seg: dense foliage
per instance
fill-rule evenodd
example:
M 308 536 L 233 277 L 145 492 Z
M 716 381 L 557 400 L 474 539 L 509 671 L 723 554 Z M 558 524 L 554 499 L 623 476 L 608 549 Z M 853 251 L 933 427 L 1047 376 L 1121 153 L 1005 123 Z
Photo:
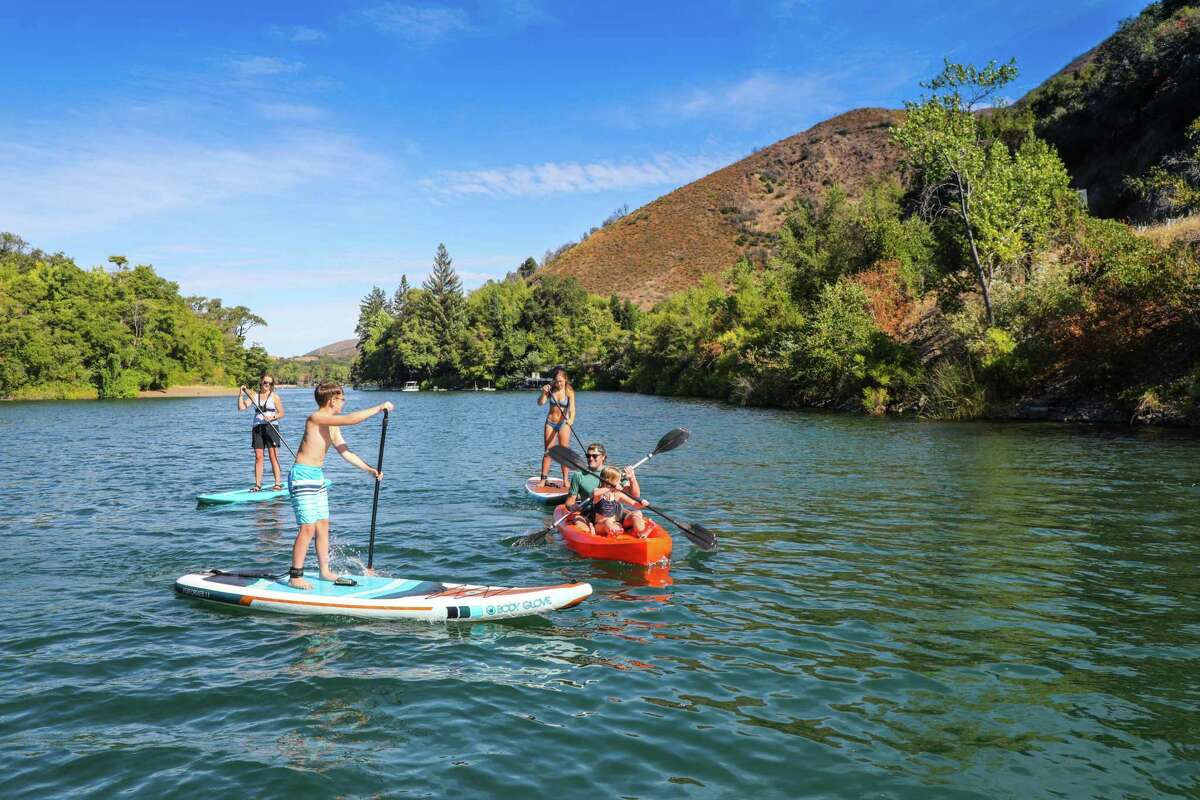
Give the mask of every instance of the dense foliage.
M 642 312 L 626 302 L 590 296 L 572 280 L 546 275 L 528 261 L 505 282 L 491 282 L 463 298 L 443 248 L 423 289 L 398 291 L 391 301 L 377 288 L 360 307 L 358 380 L 385 383 L 420 380 L 445 385 L 510 385 L 526 372 L 564 363 L 580 383 L 761 405 L 851 408 L 873 413 L 906 412 L 951 419 L 1012 413 L 1017 406 L 1100 404 L 1130 418 L 1196 417 L 1200 390 L 1200 260 L 1193 244 L 1158 245 L 1119 222 L 1091 218 L 1069 186 L 1067 171 L 1053 148 L 1037 136 L 1028 108 L 994 108 L 982 116 L 973 107 L 1016 75 L 1015 64 L 976 68 L 947 64 L 893 134 L 907 154 L 905 174 L 879 182 L 853 202 L 835 185 L 817 202 L 800 201 L 791 208 L 766 265 L 736 264 L 721 283 L 709 280 Z
M 1142 204 L 1146 196 L 1126 179 L 1141 176 L 1165 158 L 1186 148 L 1185 131 L 1200 110 L 1200 5 L 1186 0 L 1165 0 L 1149 4 L 1138 16 L 1123 22 L 1117 32 L 1093 52 L 1034 91 L 1024 101 L 1037 118 L 1036 133 L 1056 148 L 1080 187 L 1088 189 L 1093 211 L 1108 216 L 1139 215 L 1156 210 Z
M 157 275 L 149 265 L 129 268 L 122 256 L 110 259 L 118 268 L 83 270 L 61 253 L 49 254 L 28 247 L 18 236 L 0 233 L 0 397 L 33 398 L 119 398 L 135 396 L 140 389 L 160 389 L 179 383 L 233 384 L 248 377 L 271 360 L 260 348 L 246 348 L 243 341 L 250 327 L 266 323 L 243 307 L 226 308 L 216 299 L 181 297 L 176 284 Z
M 359 353 L 351 375 L 356 382 L 397 385 L 413 379 L 435 385 L 505 387 L 518 383 L 523 375 L 563 363 L 585 384 L 610 375 L 602 363 L 606 355 L 620 352 L 638 312 L 630 303 L 591 296 L 573 279 L 536 274 L 529 259 L 507 281 L 487 283 L 466 296 L 444 246 L 439 246 L 430 278 L 418 289 L 409 289 L 406 275 L 390 302 L 377 286 L 361 303 L 358 327 Z

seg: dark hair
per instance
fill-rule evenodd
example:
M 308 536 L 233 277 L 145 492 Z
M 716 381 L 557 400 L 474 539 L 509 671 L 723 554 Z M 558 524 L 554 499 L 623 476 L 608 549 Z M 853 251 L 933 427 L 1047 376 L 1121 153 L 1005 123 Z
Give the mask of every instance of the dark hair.
M 589 443 L 585 451 L 598 450 L 606 458 L 607 454 L 606 449 L 601 443 L 597 442 Z
M 316 387 L 314 391 L 314 399 L 319 407 L 323 407 L 335 396 L 344 394 L 342 386 L 338 383 L 333 381 L 322 381 Z

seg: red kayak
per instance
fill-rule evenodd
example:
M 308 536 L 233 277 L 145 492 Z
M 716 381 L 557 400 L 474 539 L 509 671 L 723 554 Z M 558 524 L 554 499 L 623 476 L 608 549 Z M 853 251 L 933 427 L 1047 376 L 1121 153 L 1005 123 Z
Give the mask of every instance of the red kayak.
M 568 511 L 565 505 L 558 505 L 555 510 L 555 520 L 561 520 L 555 526 L 569 548 L 579 555 L 589 558 L 609 560 L 641 565 L 648 565 L 663 561 L 669 557 L 672 549 L 672 539 L 663 527 L 649 517 L 645 517 L 648 527 L 647 538 L 641 538 L 632 532 L 632 519 L 625 520 L 626 532 L 615 536 L 592 535 L 581 521 L 568 521 Z

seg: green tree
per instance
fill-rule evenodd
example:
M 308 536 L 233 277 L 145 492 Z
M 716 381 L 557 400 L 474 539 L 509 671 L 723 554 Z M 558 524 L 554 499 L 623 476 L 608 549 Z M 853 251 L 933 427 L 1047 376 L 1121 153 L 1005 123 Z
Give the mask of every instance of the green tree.
M 1200 118 L 1196 118 L 1187 129 L 1187 137 L 1193 144 L 1191 149 L 1170 155 L 1164 158 L 1161 164 L 1154 166 L 1144 175 L 1127 180 L 1127 185 L 1136 192 L 1148 206 L 1153 216 L 1158 218 L 1200 212 Z
M 969 265 L 981 295 L 988 325 L 993 325 L 992 283 L 1001 270 L 1026 262 L 1034 250 L 1044 245 L 1050 230 L 1072 212 L 1067 172 L 1052 149 L 1034 137 L 1027 137 L 1013 154 L 1001 140 L 988 141 L 982 134 L 976 108 L 1016 77 L 1015 62 L 998 66 L 994 61 L 982 69 L 946 62 L 943 72 L 923 86 L 932 92 L 919 103 L 906 103 L 906 121 L 892 133 L 906 153 L 906 165 L 915 177 L 920 193 L 922 214 L 929 220 L 949 220 L 948 232 L 960 256 L 952 261 Z
M 411 291 L 406 274 L 402 274 L 400 282 L 393 296 L 390 304 L 387 310 L 394 317 L 402 317 L 408 310 L 409 295 Z
M 453 364 L 454 348 L 463 330 L 464 299 L 461 281 L 452 266 L 452 261 L 444 244 L 440 243 L 437 249 L 431 274 L 423 283 L 426 298 L 421 312 L 431 328 L 431 332 L 448 366 Z
M 525 280 L 530 280 L 538 268 L 538 262 L 531 256 L 526 259 L 517 269 L 517 273 L 519 277 Z

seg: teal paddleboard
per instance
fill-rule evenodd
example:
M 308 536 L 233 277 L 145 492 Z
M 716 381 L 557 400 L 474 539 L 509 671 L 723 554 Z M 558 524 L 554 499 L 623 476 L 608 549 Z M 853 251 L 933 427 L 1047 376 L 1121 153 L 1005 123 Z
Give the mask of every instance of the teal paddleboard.
M 288 495 L 288 483 L 284 481 L 280 490 L 265 488 L 257 492 L 245 490 L 203 494 L 197 495 L 197 502 L 201 505 L 210 505 L 268 501 Z M 331 483 L 328 479 L 324 482 L 327 489 Z

